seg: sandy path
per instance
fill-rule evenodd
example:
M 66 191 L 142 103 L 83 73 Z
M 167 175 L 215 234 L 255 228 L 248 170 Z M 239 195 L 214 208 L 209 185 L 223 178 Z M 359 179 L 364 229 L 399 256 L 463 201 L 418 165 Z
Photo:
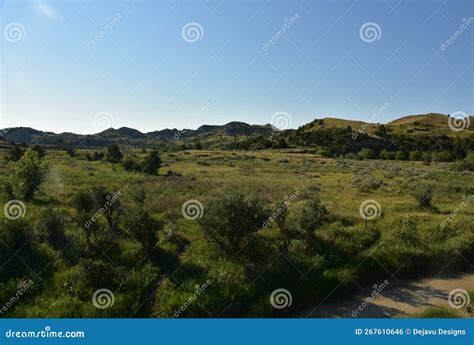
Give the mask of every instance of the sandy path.
M 456 274 L 450 273 L 434 278 L 426 278 L 414 281 L 399 281 L 394 283 L 390 282 L 388 286 L 375 297 L 370 304 L 367 304 L 363 310 L 358 313 L 356 317 L 368 318 L 393 317 L 407 316 L 414 313 L 420 312 L 426 308 L 436 306 L 448 306 L 448 296 L 450 291 L 454 289 L 461 288 L 469 291 L 474 289 L 474 271 L 466 273 L 460 273 Z M 336 318 L 345 317 L 349 318 L 353 317 L 353 311 L 357 309 L 367 297 L 371 296 L 373 288 L 367 288 L 353 297 L 336 302 L 325 302 L 299 313 L 297 317 L 317 317 Z

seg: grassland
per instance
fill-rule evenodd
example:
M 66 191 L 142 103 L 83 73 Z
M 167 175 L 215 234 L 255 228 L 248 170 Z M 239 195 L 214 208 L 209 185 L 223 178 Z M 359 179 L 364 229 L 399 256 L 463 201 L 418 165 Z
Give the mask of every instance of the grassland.
M 0 298 L 7 300 L 26 276 L 36 283 L 4 316 L 32 317 L 198 317 L 289 316 L 309 305 L 349 294 L 359 286 L 365 286 L 396 277 L 419 277 L 445 269 L 464 270 L 474 261 L 474 203 L 459 207 L 467 197 L 474 194 L 474 173 L 453 171 L 450 163 L 434 163 L 425 166 L 421 162 L 331 159 L 279 150 L 250 152 L 238 151 L 185 151 L 161 154 L 162 165 L 157 176 L 124 171 L 122 165 L 101 161 L 86 161 L 86 150 L 77 150 L 77 157 L 71 157 L 61 150 L 49 150 L 43 159 L 49 166 L 48 177 L 32 200 L 26 203 L 26 215 L 18 221 L 2 219 L 3 225 L 28 227 L 28 239 L 32 241 L 27 250 L 19 245 L 14 257 L 3 264 L 4 272 L 0 274 Z M 182 204 L 189 200 L 199 200 L 206 214 L 208 203 L 232 192 L 259 197 L 271 212 L 276 210 L 278 202 L 287 201 L 290 223 L 297 224 L 308 201 L 319 198 L 330 215 L 325 224 L 309 230 L 314 234 L 314 246 L 309 245 L 304 228 L 289 241 L 283 241 L 275 221 L 255 234 L 237 255 L 228 256 L 204 237 L 200 222 L 183 217 Z M 84 252 L 83 229 L 75 222 L 76 212 L 71 201 L 78 192 L 103 185 L 108 191 L 121 191 L 120 201 L 124 210 L 131 207 L 134 193 L 141 188 L 146 192 L 145 209 L 164 226 L 155 245 L 161 250 L 157 257 L 147 257 L 135 239 L 123 230 L 114 243 L 102 247 L 101 253 L 92 258 Z M 46 208 L 62 215 L 66 242 L 58 246 L 51 245 L 44 233 Z M 431 208 L 420 208 L 411 194 L 427 181 L 432 181 L 435 187 Z M 269 301 L 270 294 L 279 287 L 288 290 L 292 297 L 292 305 L 283 309 L 274 309 Z M 95 308 L 91 301 L 93 293 L 102 287 L 113 291 L 114 304 L 106 309 Z M 361 202 L 374 199 L 380 206 L 380 215 L 366 222 L 360 215 Z M 3 160 L 0 165 L 1 174 L 10 175 L 11 167 Z M 142 160 L 145 152 L 131 149 L 127 154 Z

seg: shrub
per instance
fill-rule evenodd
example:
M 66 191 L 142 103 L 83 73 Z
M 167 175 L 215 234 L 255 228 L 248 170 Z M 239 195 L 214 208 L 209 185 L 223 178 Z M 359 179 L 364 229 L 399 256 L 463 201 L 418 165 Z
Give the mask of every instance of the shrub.
M 151 175 L 157 175 L 158 173 L 158 169 L 160 168 L 161 164 L 161 159 L 158 150 L 153 150 L 146 155 L 145 160 L 143 164 L 143 171 L 148 174 Z
M 103 159 L 105 155 L 103 154 L 105 153 L 95 151 L 92 155 L 89 153 L 87 153 L 86 158 L 89 161 L 99 161 Z
M 395 159 L 398 160 L 406 160 L 407 158 L 407 154 L 405 152 L 401 151 L 397 151 L 395 154 Z
M 76 157 L 76 152 L 74 148 L 66 148 L 64 149 L 65 151 L 71 158 Z
M 68 242 L 67 236 L 65 234 L 65 215 L 56 209 L 48 208 L 41 212 L 36 226 L 37 230 L 36 231 L 50 244 L 55 247 L 59 249 L 63 248 Z
M 430 165 L 432 158 L 430 153 L 426 152 L 425 151 L 422 155 L 422 160 L 424 165 Z
M 123 222 L 123 229 L 139 243 L 149 258 L 152 258 L 155 253 L 155 248 L 158 238 L 158 231 L 163 231 L 163 224 L 153 218 L 145 207 L 144 201 L 146 196 L 143 190 L 140 190 L 135 193 L 133 203 L 126 210 Z
M 6 160 L 15 162 L 21 159 L 25 152 L 21 147 L 15 144 L 13 144 L 9 149 L 5 157 Z
M 369 171 L 365 170 L 357 174 L 356 176 L 352 181 L 352 185 L 353 185 L 361 192 L 365 193 L 373 191 L 378 189 L 382 186 L 383 182 L 383 181 L 371 175 Z
M 421 318 L 461 318 L 462 314 L 458 311 L 451 308 L 443 307 L 430 307 L 419 313 L 414 315 L 414 317 Z
M 129 157 L 125 159 L 122 164 L 124 168 L 125 171 L 130 172 L 134 171 L 136 172 L 140 172 L 142 169 L 141 164 L 134 159 L 130 157 Z
M 455 160 L 456 159 L 456 155 L 454 152 L 446 151 L 442 151 L 438 152 L 434 152 L 432 155 L 432 157 L 433 161 L 440 162 L 451 162 Z
M 467 155 L 467 156 L 463 161 L 457 164 L 453 167 L 454 170 L 461 171 L 474 171 L 474 154 L 472 153 L 471 153 Z
M 106 160 L 112 163 L 117 163 L 121 161 L 123 157 L 123 155 L 118 145 L 116 144 L 114 144 L 110 146 L 109 145 L 106 156 Z
M 422 157 L 422 152 L 418 151 L 410 151 L 408 160 L 409 159 L 411 161 L 420 161 Z
M 434 183 L 430 182 L 425 182 L 412 187 L 411 190 L 411 195 L 415 198 L 418 203 L 418 206 L 422 208 L 428 208 L 432 207 L 432 199 L 435 187 Z
M 358 154 L 358 156 L 362 159 L 373 159 L 374 157 L 374 151 L 371 149 L 367 148 L 363 148 Z
M 46 153 L 45 154 L 45 149 L 40 145 L 39 144 L 35 144 L 32 148 L 31 150 L 38 153 L 39 158 L 43 158 L 44 157 Z
M 5 187 L 7 195 L 11 198 L 26 200 L 30 200 L 43 182 L 45 180 L 48 169 L 47 164 L 41 161 L 37 152 L 29 150 L 24 155 L 14 166 L 14 172 L 6 182 Z
M 247 200 L 240 194 L 232 193 L 210 202 L 203 215 L 199 220 L 202 232 L 208 241 L 217 244 L 221 250 L 230 256 L 234 255 L 242 249 L 244 244 L 249 237 L 259 231 L 267 217 L 267 212 L 258 197 Z
M 77 210 L 86 214 L 89 218 L 95 220 L 89 222 L 90 225 L 94 224 L 97 217 L 103 215 L 108 223 L 109 230 L 113 231 L 117 228 L 119 216 L 122 209 L 119 197 L 122 193 L 119 191 L 115 193 L 107 191 L 104 187 L 101 186 L 95 187 L 88 191 L 84 190 L 79 191 L 73 198 L 73 204 Z M 86 229 L 89 226 L 85 225 Z
M 383 150 L 381 153 L 381 158 L 385 160 L 395 160 L 396 156 L 396 154 L 395 152 Z
M 299 231 L 299 233 L 303 233 L 305 235 L 302 239 L 306 244 L 306 248 L 313 248 L 317 244 L 317 240 L 315 234 L 315 230 L 328 221 L 329 217 L 329 213 L 327 208 L 323 205 L 318 197 L 314 197 L 313 199 L 306 201 L 301 211 L 297 216 L 295 221 L 298 228 L 293 231 Z

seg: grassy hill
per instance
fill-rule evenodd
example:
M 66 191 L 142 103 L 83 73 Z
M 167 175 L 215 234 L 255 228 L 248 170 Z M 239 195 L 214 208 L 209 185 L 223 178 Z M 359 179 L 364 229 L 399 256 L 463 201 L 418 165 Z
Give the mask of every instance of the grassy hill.
M 147 147 L 174 144 L 180 145 L 187 144 L 195 145 L 199 143 L 210 149 L 229 149 L 238 148 L 249 149 L 272 148 L 284 148 L 284 144 L 274 146 L 274 142 L 288 141 L 291 147 L 322 146 L 318 140 L 307 140 L 307 136 L 320 137 L 322 134 L 332 140 L 347 141 L 343 136 L 351 137 L 351 133 L 364 134 L 364 141 L 370 141 L 377 147 L 382 147 L 383 143 L 375 143 L 381 136 L 378 130 L 380 124 L 327 117 L 320 119 L 316 119 L 302 126 L 296 130 L 290 129 L 280 132 L 270 125 L 252 125 L 242 122 L 235 121 L 222 125 L 203 125 L 195 130 L 189 129 L 165 129 L 143 133 L 133 128 L 123 127 L 116 129 L 110 128 L 98 133 L 89 135 L 81 135 L 67 132 L 58 134 L 50 132 L 45 132 L 26 127 L 18 127 L 6 129 L 3 136 L 5 140 L 19 143 L 58 146 L 91 147 L 104 147 L 115 143 L 122 145 L 141 147 Z M 424 136 L 446 136 L 452 138 L 469 138 L 474 135 L 474 117 L 470 118 L 470 127 L 461 131 L 453 131 L 448 125 L 450 119 L 448 115 L 438 114 L 426 114 L 422 115 L 409 115 L 390 122 L 383 125 L 394 135 L 404 135 L 417 141 Z

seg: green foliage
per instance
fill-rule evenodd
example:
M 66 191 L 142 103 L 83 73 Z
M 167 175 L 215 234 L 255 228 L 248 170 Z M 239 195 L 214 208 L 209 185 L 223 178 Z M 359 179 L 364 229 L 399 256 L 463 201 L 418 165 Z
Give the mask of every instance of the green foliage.
M 368 148 L 364 148 L 359 152 L 358 156 L 362 159 L 373 159 L 375 155 L 374 156 L 374 151 Z
M 117 229 L 118 221 L 122 208 L 120 200 L 121 193 L 120 191 L 114 192 L 109 192 L 104 186 L 97 186 L 87 190 L 81 190 L 74 195 L 73 200 L 73 204 L 78 211 L 81 212 L 86 213 L 91 219 L 94 218 L 94 220 L 88 223 L 94 223 L 96 218 L 102 216 L 106 219 L 109 230 L 113 232 Z M 97 213 L 98 217 L 95 216 Z M 87 224 L 85 224 L 86 228 Z
M 462 316 L 459 312 L 451 308 L 445 307 L 431 307 L 426 309 L 420 313 L 414 315 L 414 317 L 421 318 L 461 318 Z
M 38 153 L 39 158 L 43 158 L 44 157 L 46 153 L 44 148 L 40 145 L 39 144 L 35 144 L 31 149 L 33 151 Z
M 15 162 L 21 159 L 25 152 L 21 147 L 16 144 L 12 144 L 14 145 L 11 145 L 5 156 L 5 158 L 7 161 L 11 161 Z
M 125 158 L 122 164 L 124 168 L 125 171 L 130 172 L 140 172 L 142 171 L 142 167 L 140 163 L 138 161 L 131 157 L 126 157 L 128 158 Z
M 100 161 L 104 159 L 104 153 L 95 151 L 95 152 L 91 154 L 88 152 L 86 155 L 86 159 L 89 161 Z
M 115 163 L 117 163 L 121 161 L 123 157 L 123 155 L 118 145 L 116 144 L 112 144 L 114 145 L 109 146 L 105 158 L 108 162 Z
M 153 258 L 154 256 L 158 238 L 158 232 L 163 230 L 163 224 L 152 217 L 145 207 L 145 192 L 142 190 L 138 190 L 134 196 L 132 204 L 127 207 L 123 219 L 123 227 L 124 231 L 135 239 L 142 247 L 142 248 L 148 257 Z
M 13 172 L 10 177 L 6 181 L 4 187 L 5 187 L 5 191 L 9 198 L 14 199 L 19 199 L 27 201 L 33 198 L 34 194 L 40 187 L 46 178 L 48 167 L 46 163 L 41 161 L 37 152 L 30 150 L 28 150 L 20 160 L 13 165 Z
M 420 161 L 422 158 L 422 152 L 418 151 L 410 151 L 408 160 L 409 159 L 411 161 Z
M 402 160 L 400 161 L 407 160 L 407 158 L 408 158 L 406 153 L 402 151 L 397 151 L 395 154 L 395 159 L 398 160 Z
M 435 188 L 435 184 L 432 182 L 422 182 L 424 183 L 419 183 L 411 187 L 411 195 L 415 198 L 418 203 L 418 206 L 422 208 L 431 208 L 432 206 L 432 201 L 433 195 Z
M 298 223 L 298 230 L 305 234 L 304 239 L 309 246 L 314 246 L 316 242 L 314 230 L 321 227 L 329 218 L 329 213 L 327 207 L 322 204 L 319 198 L 315 196 L 310 201 L 306 201 L 299 218 Z
M 39 216 L 37 221 L 36 228 L 37 233 L 50 244 L 58 249 L 64 248 L 67 244 L 69 240 L 65 232 L 65 222 L 66 214 L 60 210 L 53 208 L 46 208 Z
M 199 220 L 202 231 L 207 240 L 218 245 L 220 249 L 230 256 L 234 255 L 241 250 L 246 242 L 263 227 L 264 221 L 268 218 L 268 213 L 259 198 L 245 199 L 242 194 L 234 193 L 230 193 L 210 202 L 208 206 L 204 211 L 204 215 Z
M 159 169 L 161 165 L 161 161 L 160 154 L 158 150 L 153 150 L 148 153 L 145 158 L 143 165 L 143 170 L 146 174 L 153 175 L 157 175 L 158 173 L 158 169 Z

